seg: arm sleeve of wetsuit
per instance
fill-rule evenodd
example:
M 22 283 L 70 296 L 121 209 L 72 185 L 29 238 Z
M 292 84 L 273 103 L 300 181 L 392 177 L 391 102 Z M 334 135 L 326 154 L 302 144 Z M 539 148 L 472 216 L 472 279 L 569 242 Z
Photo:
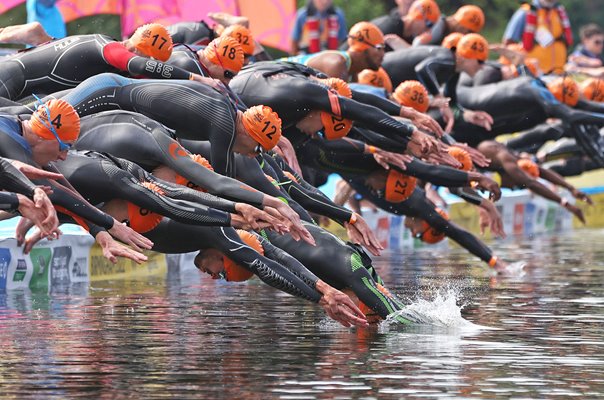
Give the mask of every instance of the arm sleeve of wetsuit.
M 585 111 L 597 113 L 604 114 L 604 103 L 597 102 L 593 101 L 583 100 L 585 99 L 579 99 L 578 104 L 577 102 L 576 108 Z
M 419 81 L 424 85 L 430 94 L 435 95 L 440 94 L 439 85 L 437 74 L 442 71 L 447 71 L 447 75 L 453 75 L 455 72 L 455 60 L 451 57 L 429 57 L 418 64 L 415 68 Z
M 266 238 L 257 235 L 265 252 L 266 257 L 282 265 L 312 288 L 315 289 L 315 285 L 319 278 L 310 271 L 301 263 L 299 261 L 283 250 L 271 244 Z
M 304 186 L 290 179 L 284 175 L 278 164 L 272 157 L 268 156 L 263 160 L 267 163 L 271 165 L 278 178 L 282 188 L 299 204 L 306 210 L 322 215 L 326 216 L 338 222 L 343 223 L 350 220 L 353 211 L 351 211 L 334 203 L 330 199 L 317 189 L 310 185 Z
M 191 189 L 187 187 L 162 180 L 149 173 L 138 165 L 128 160 L 115 158 L 115 161 L 119 163 L 122 168 L 136 177 L 139 182 L 149 181 L 157 185 L 164 192 L 165 196 L 170 198 L 189 201 L 194 203 L 198 203 L 213 208 L 229 212 L 236 212 L 234 202 L 215 196 L 211 194 Z
M 230 214 L 222 211 L 207 207 L 203 205 L 183 200 L 174 199 L 157 193 L 145 187 L 139 183 L 153 177 L 136 164 L 123 159 L 119 159 L 122 168 L 110 162 L 104 162 L 102 170 L 114 185 L 114 197 L 127 200 L 143 208 L 168 217 L 179 222 L 200 225 L 230 226 Z M 131 173 L 128 169 L 135 171 Z
M 369 93 L 352 90 L 352 99 L 362 103 L 370 105 L 378 108 L 390 115 L 400 116 L 401 106 L 392 101 L 382 97 Z
M 237 161 L 239 164 L 239 178 L 243 181 L 255 188 L 274 197 L 284 200 L 295 212 L 299 214 L 300 218 L 309 222 L 313 222 L 312 218 L 307 211 L 296 202 L 285 192 L 274 186 L 267 178 L 256 160 L 242 157 L 238 157 Z M 275 174 L 273 170 L 271 174 Z
M 106 229 L 111 229 L 114 223 L 114 219 L 89 203 L 80 195 L 68 188 L 56 182 L 46 180 L 42 180 L 39 184 L 49 186 L 52 188 L 53 192 L 48 196 L 54 205 L 60 206 L 78 216 L 82 218 Z
M 352 128 L 359 134 L 364 138 L 367 143 L 392 152 L 402 153 L 405 152 L 408 141 L 408 139 L 401 140 L 397 139 L 391 139 L 384 136 L 372 130 L 360 128 Z
M 333 96 L 331 92 L 307 86 L 306 93 L 310 109 L 316 109 L 342 116 L 368 128 L 376 131 L 388 137 L 403 140 L 408 138 L 414 132 L 414 126 L 409 124 L 405 124 L 393 118 L 385 112 L 376 107 L 369 105 L 341 96 Z
M 448 189 L 453 194 L 454 194 L 461 198 L 467 202 L 479 206 L 482 202 L 483 198 L 477 193 L 473 189 L 465 187 L 456 187 Z
M 247 185 L 232 178 L 219 174 L 208 169 L 193 161 L 189 154 L 182 146 L 162 132 L 153 133 L 153 136 L 157 142 L 161 160 L 160 162 L 174 170 L 180 175 L 206 190 L 210 193 L 233 200 L 247 203 L 261 208 L 264 198 L 263 193 Z
M 404 141 L 413 133 L 414 129 L 413 125 L 400 122 L 378 108 L 355 101 L 351 99 L 340 97 L 339 101 L 341 109 L 341 115 L 346 118 L 353 120 L 364 126 L 392 139 Z
M 259 277 L 263 282 L 273 287 L 295 296 L 315 302 L 318 302 L 322 296 L 316 289 L 315 286 L 310 284 L 282 265 L 266 257 L 261 255 L 249 247 L 243 244 L 235 230 L 231 228 L 212 228 L 213 236 L 209 238 L 207 245 L 215 247 L 224 253 L 235 262 L 249 270 Z
M 36 187 L 24 174 L 11 164 L 9 160 L 0 157 L 0 188 L 25 195 L 31 197 L 33 194 Z
M 122 71 L 126 71 L 133 76 L 143 76 L 156 79 L 178 79 L 185 80 L 190 79 L 192 73 L 173 65 L 163 63 L 159 61 L 141 57 L 129 51 L 119 42 L 111 42 L 103 47 L 103 57 L 108 64 Z
M 446 166 L 430 164 L 424 162 L 418 159 L 414 158 L 411 162 L 406 164 L 407 169 L 401 172 L 407 175 L 413 176 L 432 183 L 438 186 L 453 187 L 464 186 L 468 184 L 468 176 L 467 172 L 456 169 Z
M 18 197 L 16 193 L 4 192 L 0 192 L 0 210 L 12 213 L 17 211 L 19 206 L 19 201 Z

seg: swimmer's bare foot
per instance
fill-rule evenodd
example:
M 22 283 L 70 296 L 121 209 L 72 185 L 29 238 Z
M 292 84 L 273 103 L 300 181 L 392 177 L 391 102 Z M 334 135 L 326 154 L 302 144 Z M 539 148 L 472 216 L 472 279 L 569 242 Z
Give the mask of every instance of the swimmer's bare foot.
M 221 12 L 215 13 L 208 13 L 208 17 L 212 18 L 215 21 L 219 24 L 223 25 L 225 28 L 229 26 L 238 24 L 249 28 L 249 18 L 242 16 L 235 16 L 227 13 Z
M 48 35 L 42 26 L 39 22 L 34 22 L 25 24 L 10 26 L 4 28 L 0 28 L 0 43 L 30 44 L 35 46 L 52 40 L 52 37 Z

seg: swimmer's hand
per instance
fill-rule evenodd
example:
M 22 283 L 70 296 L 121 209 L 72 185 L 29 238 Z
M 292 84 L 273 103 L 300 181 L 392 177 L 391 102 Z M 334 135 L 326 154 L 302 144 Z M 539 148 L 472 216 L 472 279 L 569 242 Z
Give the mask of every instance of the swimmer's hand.
M 357 214 L 354 224 L 347 222 L 344 223 L 350 241 L 356 244 L 359 244 L 366 248 L 370 253 L 376 256 L 379 256 L 384 248 L 380 243 L 374 233 L 369 227 L 366 222 L 361 216 Z
M 506 236 L 502 220 L 501 215 L 493 203 L 488 200 L 484 199 L 483 200 L 480 205 L 479 210 L 479 223 L 481 235 L 484 235 L 486 227 L 489 227 L 493 235 L 497 237 L 505 238 Z
M 266 197 L 264 205 L 277 209 L 279 216 L 280 222 L 286 225 L 287 228 L 292 237 L 297 241 L 301 239 L 315 247 L 316 242 L 310 233 L 303 225 L 299 216 L 293 209 L 283 202 L 274 198 Z M 275 202 L 271 199 L 277 200 Z
M 57 234 L 59 222 L 55 210 L 43 191 L 41 189 L 37 188 L 34 195 L 34 201 L 20 194 L 16 194 L 19 200 L 19 205 L 18 209 L 22 216 L 33 222 L 41 232 L 42 237 L 51 236 L 49 235 Z M 43 195 L 42 199 L 36 197 L 39 195 Z M 48 202 L 43 202 L 45 198 Z
M 142 251 L 142 249 L 151 249 L 153 246 L 153 242 L 145 237 L 124 224 L 114 219 L 114 223 L 111 229 L 107 230 L 112 236 L 126 244 L 132 247 L 137 251 Z
M 235 206 L 237 213 L 242 219 L 245 223 L 249 225 L 250 229 L 256 230 L 265 228 L 270 227 L 274 227 L 275 230 L 279 230 L 282 225 L 278 219 L 272 216 L 266 212 L 248 204 L 242 203 L 236 203 Z
M 570 203 L 566 202 L 566 204 L 562 206 L 573 214 L 584 224 L 586 224 L 586 221 L 582 210 L 574 205 Z
M 316 284 L 316 290 L 323 294 L 319 302 L 319 303 L 330 317 L 345 327 L 355 326 L 362 327 L 367 327 L 368 325 L 366 318 L 362 312 L 347 295 L 325 283 L 322 280 L 318 280 Z
M 477 172 L 471 171 L 468 172 L 469 182 L 476 182 L 476 187 L 483 190 L 490 192 L 489 198 L 494 201 L 498 201 L 501 197 L 501 190 L 498 184 L 492 179 L 484 175 Z
M 426 114 L 420 112 L 410 107 L 401 106 L 400 116 L 404 118 L 408 118 L 419 129 L 433 133 L 440 138 L 444 133 L 444 131 L 438 123 L 430 116 Z
M 134 261 L 138 264 L 147 261 L 147 257 L 143 254 L 127 247 L 115 241 L 110 234 L 104 231 L 100 231 L 97 235 L 95 239 L 102 249 L 104 257 L 114 264 L 117 263 L 117 257 L 122 257 L 130 259 Z
M 385 169 L 388 170 L 390 169 L 390 165 L 397 167 L 403 171 L 407 169 L 406 164 L 411 162 L 413 159 L 411 155 L 389 152 L 373 146 L 367 146 L 372 148 L 371 151 L 376 162 Z
M 581 191 L 574 187 L 571 193 L 575 199 L 581 200 L 589 204 L 589 205 L 593 205 L 594 204 L 593 201 L 588 195 Z
M 439 150 L 438 143 L 436 139 L 415 129 L 410 137 L 410 141 L 408 142 L 407 149 L 411 154 L 419 158 L 428 156 L 431 153 L 438 152 Z
M 482 111 L 478 111 L 466 110 L 463 114 L 463 119 L 467 122 L 481 127 L 488 131 L 490 131 L 494 122 L 492 116 L 486 112 Z

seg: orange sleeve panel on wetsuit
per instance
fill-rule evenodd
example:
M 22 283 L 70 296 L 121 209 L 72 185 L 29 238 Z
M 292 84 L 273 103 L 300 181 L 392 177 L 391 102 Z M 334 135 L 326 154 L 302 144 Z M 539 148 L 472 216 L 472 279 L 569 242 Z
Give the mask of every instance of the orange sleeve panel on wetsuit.
M 141 76 L 158 79 L 182 79 L 186 80 L 190 78 L 191 73 L 173 65 L 166 64 L 160 61 L 138 56 L 124 47 L 120 42 L 113 42 L 106 44 L 103 48 L 103 56 L 108 64 L 122 71 L 126 71 L 131 75 L 136 77 Z

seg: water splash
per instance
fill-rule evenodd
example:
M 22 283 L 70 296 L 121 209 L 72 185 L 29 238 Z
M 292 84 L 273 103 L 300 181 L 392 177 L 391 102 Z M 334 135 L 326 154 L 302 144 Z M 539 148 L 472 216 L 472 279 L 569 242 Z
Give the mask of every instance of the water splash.
M 439 328 L 445 328 L 448 330 L 476 330 L 484 328 L 463 318 L 461 312 L 466 304 L 462 302 L 459 306 L 458 303 L 461 298 L 461 288 L 450 285 L 438 289 L 433 297 L 429 299 L 418 297 L 402 310 L 396 313 L 389 315 L 387 319 L 380 324 L 380 331 L 386 331 L 396 324 L 400 324 L 395 317 L 401 317 L 411 321 L 412 326 L 427 326 Z
M 511 263 L 506 266 L 503 272 L 503 274 L 508 276 L 520 278 L 525 276 L 526 274 L 525 268 L 527 265 L 527 263 L 523 261 L 519 261 L 517 262 Z

